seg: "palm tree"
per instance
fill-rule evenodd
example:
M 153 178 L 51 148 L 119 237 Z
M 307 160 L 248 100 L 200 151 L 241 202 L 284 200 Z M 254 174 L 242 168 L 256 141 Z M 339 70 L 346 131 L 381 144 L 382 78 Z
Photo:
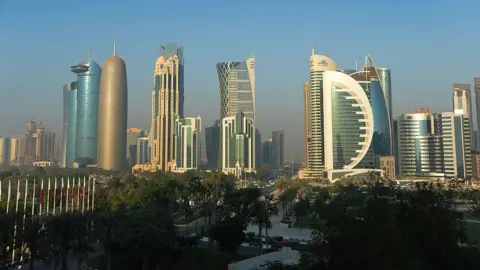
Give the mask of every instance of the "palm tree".
M 195 203 L 198 200 L 203 192 L 203 186 L 200 177 L 193 177 L 189 182 L 187 188 L 189 195 L 189 196 Z M 196 233 L 198 236 L 198 218 L 195 218 Z M 195 217 L 196 216 L 196 212 L 194 212 Z
M 262 196 L 253 202 L 251 215 L 252 223 L 257 225 L 258 227 L 259 245 L 260 253 L 262 253 L 263 246 L 262 235 L 262 230 L 265 228 L 266 241 L 268 236 L 268 229 L 272 229 L 272 224 L 270 218 L 273 213 L 277 212 L 275 207 L 271 204 L 269 200 Z

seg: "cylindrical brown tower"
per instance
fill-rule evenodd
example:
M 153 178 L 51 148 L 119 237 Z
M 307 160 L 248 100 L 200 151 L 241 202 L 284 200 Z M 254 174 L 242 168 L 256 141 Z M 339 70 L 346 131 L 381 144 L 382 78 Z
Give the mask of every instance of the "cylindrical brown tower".
M 103 71 L 101 76 L 99 102 L 98 117 L 98 134 L 97 167 L 107 170 L 121 170 L 126 168 L 126 142 L 127 120 L 127 96 L 128 98 L 126 66 L 122 58 L 116 56 L 115 43 L 114 46 L 114 54 L 106 59 L 102 67 Z

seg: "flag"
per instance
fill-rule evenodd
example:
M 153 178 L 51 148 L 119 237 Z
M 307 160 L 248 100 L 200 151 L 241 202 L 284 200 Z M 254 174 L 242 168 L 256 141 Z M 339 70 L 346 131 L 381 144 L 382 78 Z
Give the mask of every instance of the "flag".
M 86 179 L 84 176 L 83 187 L 83 196 L 85 199 L 86 195 Z M 1 189 L 1 184 L 0 187 Z M 0 200 L 1 202 L 1 198 Z
M 16 208 L 15 210 L 17 214 L 18 212 L 18 204 L 20 197 L 20 180 L 17 180 L 17 189 L 16 193 L 17 192 L 16 204 Z
M 50 196 L 51 184 L 51 180 L 49 176 L 48 181 L 47 197 L 46 206 L 46 213 L 48 216 L 49 208 Z
M 25 187 L 24 202 L 24 216 L 26 212 L 27 203 L 27 199 L 28 187 L 28 181 L 26 177 L 25 182 Z
M 7 208 L 6 212 L 8 213 L 9 211 L 9 207 L 11 196 L 11 179 L 9 179 L 9 182 L 7 196 Z
M 40 195 L 40 204 L 43 204 L 44 203 L 43 192 L 44 192 L 43 187 L 43 179 L 41 180 Z
M 55 216 L 56 207 L 57 187 L 57 177 L 55 177 L 54 185 L 53 196 L 53 213 Z

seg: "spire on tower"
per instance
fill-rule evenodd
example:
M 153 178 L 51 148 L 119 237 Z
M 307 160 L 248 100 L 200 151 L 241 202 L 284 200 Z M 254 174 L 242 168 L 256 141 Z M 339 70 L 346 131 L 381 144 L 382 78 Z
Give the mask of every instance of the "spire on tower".
M 91 58 L 91 48 L 90 48 L 88 53 L 88 57 Z
M 116 40 L 114 40 L 114 44 L 113 55 L 116 55 Z
M 313 39 L 312 41 L 312 46 L 311 51 L 313 56 L 315 54 L 314 43 Z

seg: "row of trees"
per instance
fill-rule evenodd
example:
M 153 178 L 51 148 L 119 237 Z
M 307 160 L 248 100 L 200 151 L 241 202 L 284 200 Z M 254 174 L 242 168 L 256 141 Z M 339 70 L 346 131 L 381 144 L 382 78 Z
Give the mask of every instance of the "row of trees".
M 293 206 L 293 210 L 300 219 L 308 217 L 312 221 L 310 225 L 315 242 L 302 248 L 300 265 L 296 266 L 283 266 L 278 262 L 272 262 L 270 270 L 283 269 L 409 269 L 477 269 L 480 265 L 480 256 L 476 247 L 469 245 L 471 241 L 465 233 L 466 224 L 462 214 L 456 210 L 455 200 L 458 196 L 458 189 L 452 186 L 447 188 L 430 184 L 419 184 L 412 190 L 400 189 L 377 182 L 374 184 L 362 187 L 348 186 L 337 186 L 333 193 L 331 188 L 319 188 L 300 200 Z

